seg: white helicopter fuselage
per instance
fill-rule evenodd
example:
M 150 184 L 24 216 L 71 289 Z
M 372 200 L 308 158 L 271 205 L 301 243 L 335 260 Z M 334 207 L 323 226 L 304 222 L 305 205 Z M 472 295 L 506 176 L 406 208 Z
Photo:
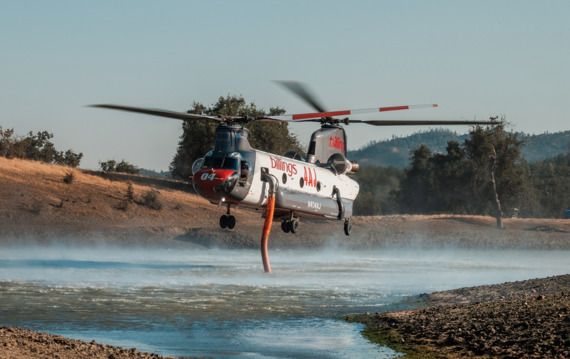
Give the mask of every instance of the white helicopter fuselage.
M 242 206 L 255 209 L 266 207 L 269 191 L 269 184 L 262 179 L 262 173 L 269 175 L 274 181 L 276 196 L 275 215 L 283 217 L 301 215 L 340 219 L 351 218 L 353 203 L 357 196 L 359 189 L 358 183 L 345 174 L 336 174 L 333 169 L 306 162 L 253 149 L 244 151 L 228 153 L 209 154 L 199 162 L 192 181 L 196 192 L 213 203 L 231 206 Z
M 255 149 L 255 167 L 252 184 L 247 195 L 240 203 L 246 206 L 257 208 L 265 206 L 268 195 L 268 186 L 261 179 L 262 169 L 266 169 L 267 173 L 274 178 L 277 185 L 276 206 L 278 212 L 291 211 L 301 214 L 333 218 L 339 218 L 339 207 L 335 193 L 339 193 L 343 203 L 344 211 L 344 216 L 350 217 L 352 213 L 352 205 L 358 194 L 359 186 L 357 182 L 345 174 L 335 174 L 332 169 L 301 161 L 260 151 Z
M 275 207 L 274 216 L 290 219 L 309 216 L 341 220 L 352 218 L 353 204 L 359 192 L 359 184 L 348 176 L 356 167 L 341 154 L 345 152 L 345 133 L 340 127 L 326 126 L 314 132 L 310 142 L 307 160 L 303 160 L 295 153 L 291 156 L 283 156 L 254 149 L 248 142 L 247 128 L 222 124 L 216 130 L 215 147 L 202 158 L 196 161 L 192 167 L 192 182 L 196 192 L 213 203 L 227 206 L 229 211 L 230 207 L 243 206 L 258 210 L 266 207 L 271 189 L 275 195 Z

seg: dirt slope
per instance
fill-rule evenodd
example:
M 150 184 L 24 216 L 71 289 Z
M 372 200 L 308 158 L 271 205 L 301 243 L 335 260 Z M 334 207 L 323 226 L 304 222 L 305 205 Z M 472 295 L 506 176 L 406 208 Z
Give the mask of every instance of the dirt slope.
M 224 213 L 224 208 L 215 206 L 188 190 L 172 189 L 172 182 L 135 177 L 133 187 L 134 201 L 127 202 L 128 182 L 120 177 L 110 180 L 87 172 L 31 161 L 0 158 L 0 241 L 5 242 L 28 240 L 69 240 L 74 242 L 91 240 L 138 241 L 153 243 L 193 242 L 209 246 L 257 247 L 263 221 L 259 212 L 234 209 L 238 224 L 232 232 L 217 228 L 219 216 Z M 341 222 L 329 221 L 310 222 L 302 220 L 301 233 L 296 235 L 282 233 L 277 220 L 272 232 L 271 246 L 317 246 L 331 244 L 352 247 L 387 246 L 458 246 L 473 247 L 486 246 L 532 248 L 570 248 L 570 220 L 538 219 L 505 219 L 506 230 L 501 231 L 494 229 L 494 221 L 491 217 L 446 215 L 428 216 L 398 216 L 355 217 L 352 237 L 343 236 Z M 163 207 L 159 211 L 141 204 L 143 195 L 154 190 L 158 191 L 158 198 Z M 75 179 L 69 184 L 63 183 L 64 176 L 72 170 Z M 178 189 L 184 186 L 177 182 Z

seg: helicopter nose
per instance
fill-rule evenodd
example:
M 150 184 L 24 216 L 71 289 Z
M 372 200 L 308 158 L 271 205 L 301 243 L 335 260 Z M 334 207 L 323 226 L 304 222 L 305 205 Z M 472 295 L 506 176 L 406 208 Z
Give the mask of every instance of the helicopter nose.
M 194 174 L 192 178 L 194 187 L 197 193 L 206 198 L 214 201 L 218 201 L 228 193 L 233 187 L 232 175 L 236 172 L 231 169 L 202 169 Z

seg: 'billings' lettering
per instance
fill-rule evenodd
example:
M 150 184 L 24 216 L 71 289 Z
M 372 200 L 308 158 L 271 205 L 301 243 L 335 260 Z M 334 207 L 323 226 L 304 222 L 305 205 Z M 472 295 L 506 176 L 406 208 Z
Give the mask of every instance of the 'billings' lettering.
M 297 174 L 297 169 L 295 164 L 287 162 L 278 157 L 276 157 L 270 156 L 271 162 L 271 167 L 287 173 L 289 176 L 293 176 Z

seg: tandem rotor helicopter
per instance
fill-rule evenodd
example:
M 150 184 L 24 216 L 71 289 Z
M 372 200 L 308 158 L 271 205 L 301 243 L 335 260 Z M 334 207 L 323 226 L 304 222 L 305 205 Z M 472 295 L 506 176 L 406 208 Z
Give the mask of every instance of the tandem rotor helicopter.
M 192 183 L 197 193 L 213 204 L 224 206 L 226 213 L 220 217 L 219 224 L 221 228 L 233 229 L 237 224 L 230 208 L 240 206 L 253 209 L 265 209 L 266 225 L 263 231 L 268 233 L 267 220 L 270 228 L 272 219 L 281 219 L 281 229 L 287 233 L 298 233 L 299 218 L 308 217 L 344 221 L 344 234 L 351 235 L 353 204 L 359 192 L 359 184 L 349 175 L 359 171 L 359 165 L 347 159 L 347 138 L 343 125 L 360 124 L 379 126 L 458 125 L 492 125 L 497 123 L 490 121 L 391 120 L 387 119 L 369 120 L 355 120 L 348 116 L 437 107 L 438 104 L 389 106 L 362 109 L 327 111 L 301 82 L 281 81 L 279 83 L 310 105 L 317 112 L 272 116 L 249 117 L 229 116 L 215 116 L 109 104 L 90 105 L 92 107 L 126 111 L 187 121 L 214 121 L 219 123 L 216 132 L 214 148 L 192 164 Z M 315 123 L 321 127 L 312 133 L 306 155 L 292 151 L 282 155 L 264 152 L 253 148 L 248 141 L 248 130 L 243 126 L 253 121 L 292 122 Z

